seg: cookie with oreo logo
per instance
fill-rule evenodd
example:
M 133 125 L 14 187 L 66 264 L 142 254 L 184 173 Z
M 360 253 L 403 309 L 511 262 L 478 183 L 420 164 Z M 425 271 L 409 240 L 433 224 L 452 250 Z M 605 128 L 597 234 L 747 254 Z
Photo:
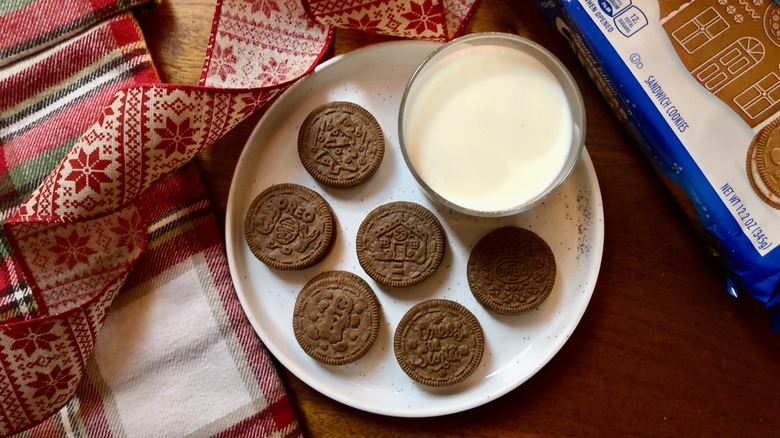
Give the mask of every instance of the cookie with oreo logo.
M 268 187 L 253 200 L 246 215 L 244 226 L 244 234 L 251 252 L 261 261 L 272 268 L 282 270 L 298 270 L 310 267 L 319 261 L 326 253 L 335 237 L 335 217 L 328 203 L 321 195 L 306 187 L 291 183 L 283 183 Z
M 535 233 L 529 230 L 512 226 L 508 226 L 491 231 L 478 241 L 470 254 L 467 266 L 467 279 L 471 291 L 479 303 L 488 310 L 507 315 L 518 315 L 529 311 L 539 306 L 550 294 L 555 283 L 556 273 L 556 264 L 553 252 L 547 243 Z
M 296 300 L 293 316 L 293 329 L 296 340 L 304 351 L 315 360 L 328 365 L 342 365 L 353 362 L 364 356 L 375 342 L 379 332 L 380 314 L 380 304 L 371 287 L 360 277 L 347 271 L 327 271 L 313 278 L 303 287 Z
M 384 285 L 394 287 L 406 287 L 418 284 L 432 275 L 442 262 L 445 249 L 445 235 L 441 224 L 434 214 L 419 204 L 403 201 L 399 201 L 382 205 L 369 212 L 358 229 L 356 240 L 356 250 L 360 265 L 371 278 Z
M 776 209 L 780 209 L 780 116 L 762 128 L 754 137 L 748 150 L 746 168 L 747 176 L 754 191 L 764 202 Z
M 364 108 L 351 102 L 337 101 L 327 103 L 317 107 L 305 118 L 299 131 L 298 140 L 298 151 L 301 163 L 313 178 L 324 185 L 337 188 L 351 187 L 362 183 L 371 177 L 377 170 L 383 158 L 385 149 L 383 132 L 378 122 L 371 113 Z
M 482 359 L 484 348 L 484 337 L 481 325 L 475 316 L 464 306 L 454 301 L 442 299 L 431 299 L 413 306 L 402 318 L 397 327 L 394 337 L 394 353 L 397 361 L 405 373 L 416 382 L 429 386 L 440 387 L 456 384 L 468 378 L 477 368 Z

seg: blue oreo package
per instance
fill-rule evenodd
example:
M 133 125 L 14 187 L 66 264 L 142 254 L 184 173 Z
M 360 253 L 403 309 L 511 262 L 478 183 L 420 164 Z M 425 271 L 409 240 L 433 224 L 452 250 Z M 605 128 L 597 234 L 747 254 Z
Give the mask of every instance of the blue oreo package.
M 696 224 L 726 270 L 730 294 L 748 293 L 766 306 L 774 331 L 780 329 L 780 159 L 780 4 L 767 0 L 671 0 L 660 3 L 656 0 L 535 0 L 569 42 L 618 116 L 627 126 L 658 170 L 687 209 L 692 211 Z

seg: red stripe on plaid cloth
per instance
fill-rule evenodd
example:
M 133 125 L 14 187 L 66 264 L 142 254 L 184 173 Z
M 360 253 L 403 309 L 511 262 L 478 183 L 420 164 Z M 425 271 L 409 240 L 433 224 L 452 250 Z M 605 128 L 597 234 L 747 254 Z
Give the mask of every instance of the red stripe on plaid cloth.
M 18 8 L 13 8 L 10 4 L 23 2 L 15 0 L 5 0 L 13 10 L 7 14 L 0 16 L 0 29 L 4 30 L 3 37 L 0 41 L 0 66 L 5 65 L 22 57 L 70 37 L 84 29 L 133 6 L 148 2 L 152 0 L 133 0 L 118 2 L 117 0 L 81 1 L 38 0 Z
M 20 286 L 23 282 L 23 273 L 19 271 L 15 264 L 11 258 L 0 260 L 0 285 L 2 285 L 2 289 L 0 289 L 0 321 L 7 321 L 20 320 L 26 317 L 31 318 L 34 313 L 30 308 L 34 304 L 30 295 L 25 294 L 25 287 Z
M 64 146 L 77 140 L 89 124 L 94 123 L 95 115 L 99 113 L 116 93 L 116 88 L 120 87 L 127 82 L 137 83 L 137 77 L 131 75 L 126 81 L 122 80 L 108 89 L 100 89 L 93 95 L 88 95 L 59 110 L 47 116 L 43 121 L 45 125 L 34 125 L 20 133 L 19 137 L 12 139 L 3 145 L 2 152 L 5 157 L 5 164 L 9 170 L 30 162 L 33 158 L 42 157 L 44 153 Z M 59 153 L 57 158 L 48 162 L 48 168 L 44 176 L 49 174 L 61 157 Z M 56 129 L 47 129 L 48 124 L 58 127 Z M 37 186 L 40 181 L 36 181 Z
M 74 408 L 70 411 L 77 411 L 82 422 L 84 431 L 88 431 L 90 436 L 95 436 L 102 437 L 111 435 L 109 425 L 104 407 L 104 401 L 99 390 L 94 384 L 89 377 L 85 377 L 81 381 L 77 389 L 78 401 L 78 408 Z M 94 367 L 94 362 L 87 363 L 87 368 Z M 50 417 L 54 419 L 57 417 Z
M 235 291 L 229 271 L 227 262 L 215 263 L 225 255 L 222 248 L 212 247 L 213 256 L 208 258 L 210 267 L 226 313 L 229 318 L 252 371 L 257 376 L 265 376 L 274 373 L 275 366 L 271 360 L 268 352 L 260 341 L 235 295 Z M 283 436 L 292 436 L 298 434 L 297 425 L 290 399 L 283 387 L 277 381 L 269 379 L 259 379 L 258 381 L 267 402 L 270 406 L 265 410 L 242 422 L 243 426 L 235 430 L 231 436 L 269 436 L 273 431 L 277 431 Z M 217 233 L 212 237 L 222 240 L 221 234 Z
M 228 318 L 229 323 L 241 347 L 241 352 L 262 393 L 267 406 L 225 431 L 226 436 L 249 436 L 296 435 L 300 433 L 289 398 L 276 375 L 276 369 L 268 353 L 251 326 L 238 300 L 227 266 L 221 234 L 208 204 L 205 200 L 205 192 L 198 175 L 190 165 L 189 169 L 178 174 L 177 178 L 167 179 L 152 187 L 143 197 L 171 200 L 163 203 L 155 202 L 155 207 L 144 210 L 144 214 L 153 217 L 164 217 L 163 213 L 174 205 L 186 206 L 187 215 L 174 222 L 166 222 L 165 227 L 152 233 L 147 251 L 127 280 L 126 287 L 130 288 L 164 272 L 173 265 L 183 262 L 185 254 L 202 253 L 208 267 L 215 293 Z M 192 247 L 192 251 L 181 251 L 188 247 Z M 150 208 L 152 203 L 142 203 Z
M 34 429 L 30 430 L 30 438 L 48 438 L 60 435 L 57 424 L 57 418 L 51 417 Z
M 132 57 L 138 48 L 133 45 L 143 42 L 142 37 L 135 21 L 125 19 L 121 16 L 112 18 L 106 25 L 97 26 L 78 38 L 60 46 L 45 62 L 34 63 L 17 74 L 0 80 L 0 88 L 8 91 L 0 95 L 0 109 L 10 108 L 35 95 L 58 85 L 75 76 L 83 75 L 84 71 L 90 71 L 94 68 L 93 64 L 105 57 L 112 59 Z
M 297 424 L 289 399 L 286 395 L 285 397 L 268 406 L 264 411 L 233 426 L 212 437 L 215 438 L 255 437 L 263 437 L 273 435 L 280 438 L 297 437 L 301 435 L 300 430 L 292 425 Z

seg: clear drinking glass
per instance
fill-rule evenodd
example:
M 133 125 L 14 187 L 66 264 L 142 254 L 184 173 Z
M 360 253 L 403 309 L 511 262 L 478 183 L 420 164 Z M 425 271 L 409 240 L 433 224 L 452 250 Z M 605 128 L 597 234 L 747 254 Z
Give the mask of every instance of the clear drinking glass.
M 584 104 L 578 88 L 569 71 L 553 54 L 535 42 L 513 34 L 491 32 L 465 35 L 440 46 L 423 61 L 410 78 L 401 100 L 398 123 L 400 146 L 406 165 L 427 196 L 447 207 L 471 215 L 485 217 L 507 216 L 528 210 L 542 202 L 562 185 L 577 163 L 584 145 L 586 122 Z

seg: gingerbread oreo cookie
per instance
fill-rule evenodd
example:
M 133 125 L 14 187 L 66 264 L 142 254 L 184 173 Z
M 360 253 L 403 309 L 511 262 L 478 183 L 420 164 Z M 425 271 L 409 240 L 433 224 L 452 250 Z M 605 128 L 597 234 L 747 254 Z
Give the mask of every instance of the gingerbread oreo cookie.
M 269 187 L 259 194 L 250 205 L 244 224 L 245 237 L 252 253 L 261 261 L 272 268 L 282 270 L 295 270 L 307 268 L 318 262 L 327 252 L 335 235 L 335 218 L 329 205 L 323 197 L 312 190 L 300 185 L 289 183 L 283 183 Z
M 360 265 L 371 278 L 384 285 L 394 287 L 406 287 L 420 283 L 434 273 L 442 261 L 445 249 L 445 235 L 440 222 L 428 209 L 416 203 L 401 201 L 382 205 L 371 211 L 362 222 L 357 232 L 356 243 L 357 254 Z
M 757 195 L 765 202 L 776 209 L 780 209 L 780 116 L 762 128 L 755 136 L 748 150 L 746 167 L 747 175 L 751 185 Z
M 351 102 L 337 101 L 324 104 L 314 109 L 303 122 L 298 134 L 298 151 L 301 162 L 309 174 L 315 179 L 326 186 L 340 188 L 355 186 L 367 180 L 376 172 L 383 158 L 384 152 L 384 136 L 379 124 L 372 114 L 362 107 Z
M 484 349 L 484 337 L 482 329 L 476 317 L 464 306 L 454 301 L 442 299 L 432 299 L 420 303 L 411 308 L 402 318 L 397 327 L 394 337 L 394 351 L 396 359 L 405 373 L 416 382 L 429 386 L 438 387 L 452 385 L 463 381 L 473 373 L 481 361 Z
M 313 278 L 303 287 L 296 300 L 293 316 L 293 329 L 296 340 L 304 351 L 315 360 L 328 365 L 342 365 L 353 362 L 364 356 L 375 342 L 379 332 L 380 314 L 379 302 L 370 286 L 360 276 L 344 271 L 327 271 Z
M 478 241 L 470 255 L 467 266 L 468 284 L 475 298 L 487 309 L 501 314 L 512 315 L 522 314 L 539 306 L 550 294 L 554 286 L 556 275 L 556 263 L 552 250 L 544 240 L 532 231 L 512 226 L 508 226 L 491 231 Z

